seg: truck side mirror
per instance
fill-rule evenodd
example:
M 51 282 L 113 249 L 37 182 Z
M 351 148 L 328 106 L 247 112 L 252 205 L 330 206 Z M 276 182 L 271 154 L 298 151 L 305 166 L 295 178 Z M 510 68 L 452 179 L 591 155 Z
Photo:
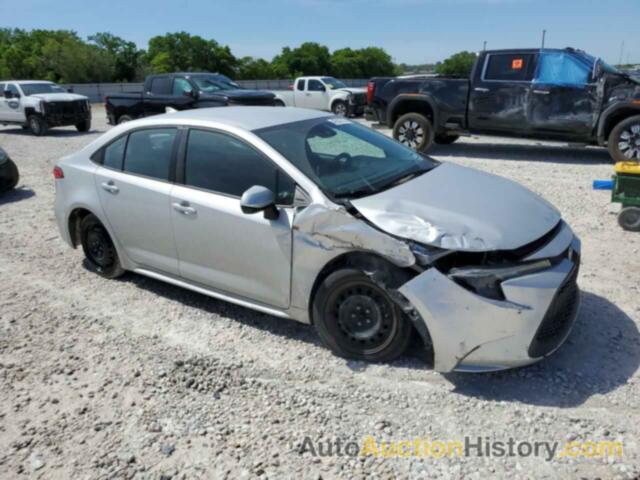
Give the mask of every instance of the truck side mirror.
M 274 193 L 266 187 L 256 185 L 251 187 L 243 193 L 240 204 L 242 212 L 246 214 L 253 214 L 261 211 L 264 212 L 264 218 L 271 220 L 276 220 L 279 216 L 279 212 L 276 206 Z

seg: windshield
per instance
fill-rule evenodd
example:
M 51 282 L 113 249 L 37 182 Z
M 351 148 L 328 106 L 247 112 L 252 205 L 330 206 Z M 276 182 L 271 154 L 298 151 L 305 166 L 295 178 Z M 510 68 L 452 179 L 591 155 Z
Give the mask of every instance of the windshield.
M 437 166 L 438 162 L 422 155 L 369 128 L 345 119 L 334 117 L 322 117 L 316 119 L 298 122 L 257 130 L 256 134 L 279 152 L 321 188 L 330 198 L 355 198 L 370 195 L 389 188 L 422 174 Z
M 603 61 L 601 58 L 596 58 L 587 53 L 579 50 L 575 52 L 576 57 L 582 60 L 589 68 L 593 68 L 593 66 L 596 61 L 600 64 L 602 71 L 607 73 L 618 74 L 622 73 L 619 70 Z
M 326 85 L 329 89 L 338 89 L 344 88 L 348 87 L 342 82 L 332 77 L 323 77 L 322 80 Z
M 38 94 L 57 93 L 67 93 L 65 89 L 55 84 L 51 83 L 32 83 L 28 84 L 20 84 L 20 86 L 26 96 Z
M 215 76 L 193 76 L 192 78 L 198 87 L 199 90 L 206 93 L 211 92 L 215 92 L 223 90 L 232 90 L 236 88 Z

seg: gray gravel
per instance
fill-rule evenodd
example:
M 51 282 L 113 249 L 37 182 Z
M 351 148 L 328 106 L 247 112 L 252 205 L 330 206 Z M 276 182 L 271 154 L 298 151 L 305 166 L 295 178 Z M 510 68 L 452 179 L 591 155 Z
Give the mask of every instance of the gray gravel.
M 579 281 L 584 293 L 579 319 L 567 343 L 550 359 L 529 368 L 489 375 L 436 374 L 424 360 L 411 356 L 383 366 L 337 359 L 322 347 L 310 327 L 260 314 L 133 274 L 116 281 L 104 280 L 84 269 L 82 252 L 69 249 L 59 238 L 52 209 L 54 188 L 51 170 L 57 158 L 78 149 L 108 129 L 101 107 L 94 108 L 94 131 L 80 135 L 72 129 L 56 129 L 44 138 L 35 138 L 14 127 L 0 127 L 0 143 L 18 164 L 22 178 L 19 190 L 0 198 L 0 477 L 5 478 L 412 478 L 638 478 L 640 471 L 639 435 L 640 431 L 640 345 L 638 326 L 640 319 L 640 235 L 621 231 L 608 192 L 590 190 L 592 179 L 608 179 L 613 169 L 604 150 L 481 137 L 434 149 L 433 156 L 513 178 L 552 201 L 583 240 L 583 265 Z M 379 441 L 423 438 L 446 441 L 478 436 L 501 440 L 561 442 L 615 440 L 624 441 L 624 457 L 613 460 L 472 457 L 435 459 L 314 456 L 302 448 L 306 440 L 360 442 L 369 434 Z

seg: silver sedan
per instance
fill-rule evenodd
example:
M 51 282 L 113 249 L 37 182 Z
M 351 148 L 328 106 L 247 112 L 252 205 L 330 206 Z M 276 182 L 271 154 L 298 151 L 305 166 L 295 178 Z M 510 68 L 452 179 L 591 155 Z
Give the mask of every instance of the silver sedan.
M 504 178 L 425 157 L 360 124 L 320 112 L 292 108 L 230 107 L 176 112 L 134 121 L 114 128 L 76 154 L 61 159 L 56 166 L 56 215 L 62 238 L 73 247 L 82 246 L 89 264 L 101 275 L 110 279 L 131 271 L 276 316 L 313 324 L 323 342 L 338 355 L 362 360 L 390 361 L 404 353 L 413 335 L 419 335 L 433 358 L 436 371 L 488 371 L 530 364 L 552 353 L 567 337 L 577 314 L 579 295 L 577 283 L 581 244 L 553 206 L 523 187 Z

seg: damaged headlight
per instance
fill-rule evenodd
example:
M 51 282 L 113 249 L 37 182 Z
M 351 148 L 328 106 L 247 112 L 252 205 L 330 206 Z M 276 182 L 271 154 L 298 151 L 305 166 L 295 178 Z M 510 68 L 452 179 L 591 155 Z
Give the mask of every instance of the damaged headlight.
M 454 268 L 449 271 L 448 275 L 455 282 L 481 296 L 497 300 L 504 300 L 505 298 L 501 286 L 502 282 L 509 279 L 535 273 L 539 271 L 547 269 L 551 266 L 550 260 L 541 260 L 541 261 L 504 267 L 476 267 Z
M 430 266 L 439 259 L 453 252 L 454 251 L 431 246 L 411 242 L 409 244 L 410 248 L 416 259 L 416 263 L 421 266 Z

